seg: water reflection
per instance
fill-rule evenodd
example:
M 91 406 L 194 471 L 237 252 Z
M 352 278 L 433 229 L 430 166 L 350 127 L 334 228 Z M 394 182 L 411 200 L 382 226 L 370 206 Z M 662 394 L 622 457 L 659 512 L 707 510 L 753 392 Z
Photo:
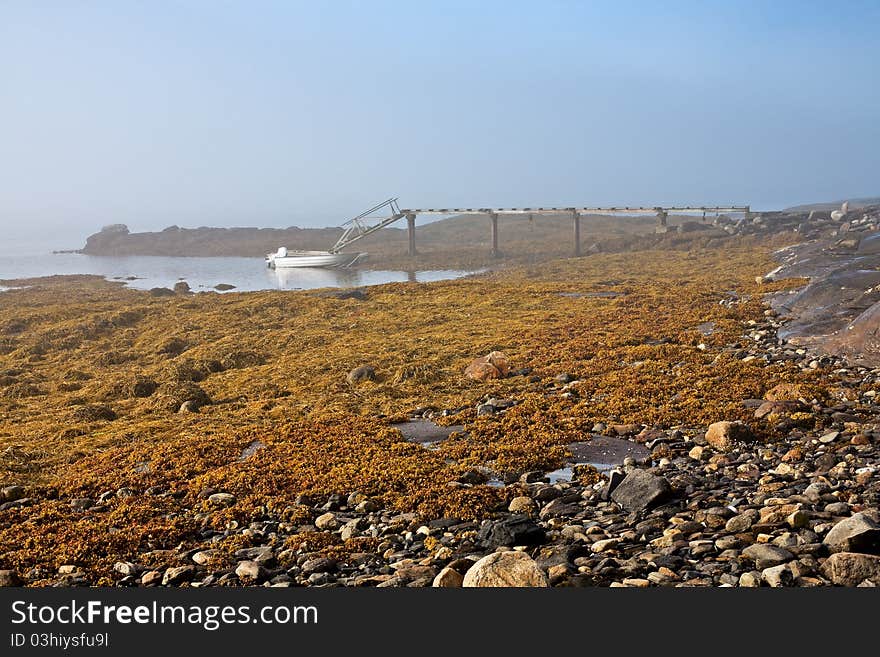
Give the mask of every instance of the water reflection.
M 358 287 L 393 282 L 405 282 L 414 283 L 435 281 L 458 278 L 473 273 L 468 271 L 452 270 L 407 271 L 304 268 L 283 268 L 274 270 L 268 269 L 267 275 L 276 289 L 309 289 L 325 287 Z
M 156 287 L 172 287 L 179 281 L 186 281 L 194 291 L 213 291 L 218 284 L 235 286 L 233 291 L 282 290 L 311 289 L 325 287 L 355 287 L 394 282 L 427 282 L 458 278 L 474 272 L 455 270 L 408 271 L 381 271 L 349 269 L 292 268 L 275 270 L 267 268 L 263 258 L 222 257 L 178 257 L 136 256 L 120 257 L 73 254 L 58 254 L 41 257 L 0 255 L 0 280 L 40 277 L 61 274 L 96 274 L 111 280 L 120 281 L 133 288 L 145 290 Z

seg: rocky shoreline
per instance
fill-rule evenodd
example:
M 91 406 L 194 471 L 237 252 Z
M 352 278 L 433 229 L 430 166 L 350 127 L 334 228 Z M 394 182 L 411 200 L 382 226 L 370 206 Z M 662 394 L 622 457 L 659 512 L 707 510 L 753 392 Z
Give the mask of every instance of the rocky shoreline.
M 880 479 L 880 400 L 876 400 L 880 371 L 856 366 L 789 346 L 776 335 L 785 322 L 768 309 L 764 322 L 753 322 L 741 342 L 724 347 L 743 359 L 793 363 L 803 370 L 826 369 L 838 390 L 839 402 L 828 405 L 804 395 L 798 384 L 781 384 L 757 400 L 742 400 L 757 418 L 774 420 L 781 439 L 759 439 L 745 423 L 720 421 L 710 426 L 656 428 L 643 425 L 595 425 L 593 433 L 627 438 L 650 450 L 650 456 L 639 461 L 629 456 L 620 467 L 604 476 L 589 466 L 575 467 L 575 480 L 549 483 L 543 471 L 528 472 L 506 486 L 506 504 L 479 522 L 394 512 L 359 492 L 320 499 L 296 499 L 311 521 L 293 525 L 270 513 L 243 527 L 232 521 L 225 530 L 203 529 L 200 544 L 173 551 L 143 555 L 144 562 L 119 561 L 115 566 L 115 586 L 459 586 L 682 586 L 767 587 L 840 585 L 869 586 L 880 584 Z M 1 571 L 0 584 L 19 585 L 38 579 L 55 586 L 85 586 L 97 583 L 72 564 L 53 573 Z M 324 548 L 334 542 L 360 540 L 373 547 L 335 557 Z M 228 492 L 206 489 L 199 495 L 218 512 L 236 500 Z M 222 565 L 214 546 L 237 536 L 247 545 Z M 20 487 L 3 488 L 3 509 L 29 503 Z M 464 488 L 485 485 L 486 474 L 478 469 L 449 485 Z M 557 394 L 577 394 L 577 378 L 561 374 Z M 516 401 L 496 402 L 486 412 L 504 414 Z M 69 502 L 92 511 L 108 500 L 83 500 Z M 146 564 L 157 557 L 180 564 L 158 570 Z M 122 489 L 107 493 L 108 499 L 135 493 Z

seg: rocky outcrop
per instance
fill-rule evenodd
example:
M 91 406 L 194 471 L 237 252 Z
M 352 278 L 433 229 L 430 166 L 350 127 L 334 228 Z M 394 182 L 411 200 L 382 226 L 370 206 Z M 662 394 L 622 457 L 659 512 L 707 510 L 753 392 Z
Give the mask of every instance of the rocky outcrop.
M 323 250 L 336 241 L 342 233 L 338 228 L 305 229 L 294 227 L 283 229 L 259 228 L 225 228 L 205 227 L 189 229 L 172 226 L 157 232 L 131 233 L 124 225 L 112 225 L 104 228 L 99 232 L 88 237 L 82 252 L 89 255 L 109 255 L 114 256 L 137 255 L 172 256 L 242 256 L 261 257 L 283 245 L 290 249 Z

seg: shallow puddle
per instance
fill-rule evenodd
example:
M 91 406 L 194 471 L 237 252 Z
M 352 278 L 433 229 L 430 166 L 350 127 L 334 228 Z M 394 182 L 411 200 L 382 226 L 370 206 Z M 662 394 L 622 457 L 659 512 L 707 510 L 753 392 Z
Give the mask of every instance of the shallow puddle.
M 431 420 L 423 419 L 413 419 L 405 422 L 392 424 L 393 428 L 398 429 L 406 440 L 421 444 L 430 449 L 436 449 L 436 443 L 446 439 L 453 433 L 463 431 L 463 426 L 459 425 L 443 426 L 438 425 Z
M 242 450 L 239 460 L 244 461 L 245 460 L 254 454 L 259 450 L 265 448 L 266 446 L 261 440 L 255 440 Z
M 629 456 L 641 461 L 650 456 L 650 452 L 645 446 L 625 439 L 599 435 L 593 435 L 589 441 L 576 442 L 568 445 L 571 456 L 568 460 L 572 463 L 589 463 L 596 466 L 605 465 L 611 467 L 622 464 L 624 459 Z

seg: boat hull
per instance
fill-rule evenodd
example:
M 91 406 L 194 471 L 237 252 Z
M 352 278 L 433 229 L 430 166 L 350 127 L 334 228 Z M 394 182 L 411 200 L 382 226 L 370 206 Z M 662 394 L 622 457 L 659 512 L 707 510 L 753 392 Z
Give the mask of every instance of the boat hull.
M 349 267 L 366 255 L 362 253 L 335 253 L 315 251 L 289 251 L 286 255 L 268 254 L 267 259 L 267 266 L 271 268 L 332 268 Z

